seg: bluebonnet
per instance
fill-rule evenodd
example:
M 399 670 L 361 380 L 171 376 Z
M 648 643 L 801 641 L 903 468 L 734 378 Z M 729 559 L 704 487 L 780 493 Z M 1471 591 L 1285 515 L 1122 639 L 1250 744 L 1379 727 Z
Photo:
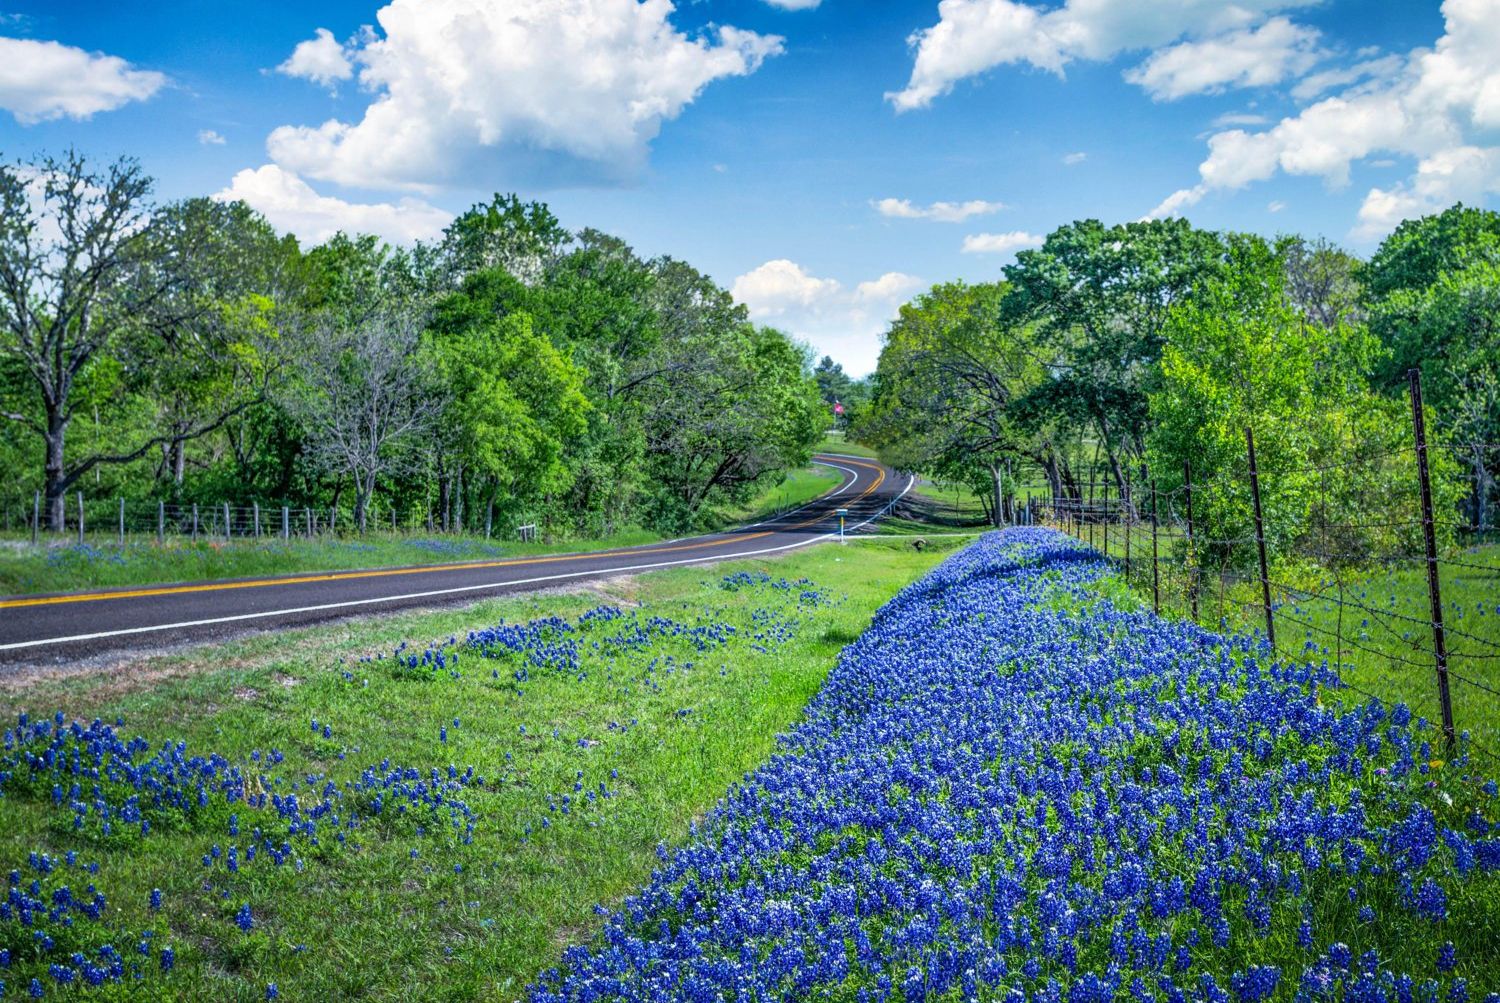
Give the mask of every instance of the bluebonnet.
M 1320 1000 L 1415 1000 L 1426 972 L 1394 973 L 1389 960 L 1335 943 L 1320 955 L 1308 905 L 1349 901 L 1351 915 L 1409 886 L 1411 909 L 1434 916 L 1439 895 L 1500 868 L 1500 854 L 1485 864 L 1497 831 L 1482 817 L 1465 831 L 1417 779 L 1430 726 L 1375 703 L 1343 705 L 1321 698 L 1341 682 L 1324 661 L 1280 661 L 1258 636 L 1213 632 L 1100 600 L 1092 587 L 1110 566 L 1076 542 L 1047 530 L 1014 530 L 985 537 L 900 593 L 843 654 L 799 726 L 672 851 L 662 847 L 653 880 L 607 916 L 598 939 L 572 948 L 529 990 L 534 1003 L 568 1000 L 1002 998 L 1088 1003 L 1144 993 L 1158 1000 L 1255 1003 L 1285 994 Z M 1273 942 L 1299 962 L 1229 967 L 1228 956 L 1254 957 Z M 732 590 L 760 584 L 747 573 L 721 583 Z

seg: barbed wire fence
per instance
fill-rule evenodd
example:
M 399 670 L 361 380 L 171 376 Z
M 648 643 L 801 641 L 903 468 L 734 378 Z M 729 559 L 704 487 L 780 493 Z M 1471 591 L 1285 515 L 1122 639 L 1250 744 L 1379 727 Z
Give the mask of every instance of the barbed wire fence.
M 1487 523 L 1488 460 L 1500 455 L 1500 443 L 1435 443 L 1427 430 L 1419 372 L 1409 374 L 1410 424 L 1398 449 L 1371 450 L 1317 465 L 1276 465 L 1272 473 L 1258 465 L 1256 429 L 1246 429 L 1243 454 L 1210 478 L 1196 479 L 1191 466 L 1173 474 L 1174 486 L 1160 489 L 1152 470 L 1133 469 L 1124 495 L 1107 483 L 1076 500 L 1032 500 L 1029 517 L 1069 533 L 1114 560 L 1126 582 L 1157 612 L 1223 627 L 1252 627 L 1263 633 L 1279 657 L 1299 662 L 1321 661 L 1338 677 L 1338 688 L 1392 708 L 1399 702 L 1438 727 L 1450 755 L 1462 736 L 1472 752 L 1500 760 L 1500 547 Z M 1309 514 L 1291 534 L 1271 529 L 1266 500 L 1292 479 Z M 1434 469 L 1464 472 L 1471 488 L 1466 521 L 1455 498 L 1433 497 Z

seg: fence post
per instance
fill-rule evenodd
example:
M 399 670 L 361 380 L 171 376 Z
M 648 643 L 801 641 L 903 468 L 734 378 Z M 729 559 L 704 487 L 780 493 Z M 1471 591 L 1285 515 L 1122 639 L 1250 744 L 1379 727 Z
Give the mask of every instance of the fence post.
M 310 507 L 305 507 L 304 512 L 307 535 L 309 539 L 313 539 L 313 525 Z
M 118 542 L 122 547 L 125 541 L 125 502 L 122 495 L 118 500 Z
M 1110 485 L 1107 478 L 1103 485 L 1103 495 L 1101 515 L 1102 519 L 1103 546 L 1104 556 L 1108 559 L 1110 555 L 1109 544 L 1109 533 L 1111 514 L 1109 506 L 1110 498 Z
M 254 536 L 258 539 L 261 535 L 261 526 L 259 518 L 259 509 L 258 500 L 252 503 L 252 507 L 254 526 Z
M 226 542 L 232 538 L 232 523 L 230 511 L 230 507 L 227 502 L 223 502 L 223 507 L 225 526 L 225 536 Z
M 1187 552 L 1186 557 L 1187 587 L 1191 617 L 1195 623 L 1198 619 L 1198 603 L 1196 573 L 1196 557 L 1194 543 L 1194 520 L 1193 516 L 1191 468 L 1190 461 L 1184 461 L 1185 496 L 1187 525 Z
M 1090 475 L 1087 511 L 1088 542 L 1090 547 L 1094 547 L 1094 524 L 1096 517 L 1094 510 L 1095 500 L 1095 482 L 1096 472 L 1091 466 Z
M 164 501 L 159 500 L 158 505 L 157 532 L 157 541 L 159 545 L 164 544 L 165 513 L 164 515 Z
M 330 534 L 336 534 L 336 522 L 337 508 L 332 506 L 330 507 L 330 517 L 328 525 Z
M 1408 373 L 1413 417 L 1413 426 L 1418 466 L 1434 650 L 1444 736 L 1450 752 L 1455 742 L 1455 730 L 1448 673 L 1447 656 L 1429 470 L 1420 370 L 1413 367 Z
M 1271 601 L 1266 554 L 1263 515 L 1255 448 L 1252 429 L 1247 426 L 1245 430 L 1248 457 L 1260 575 L 1265 613 L 1267 636 L 1274 651 L 1275 645 L 1274 619 Z
M 84 544 L 85 523 L 83 501 L 83 496 L 81 490 L 76 494 L 78 510 L 78 542 L 80 546 Z
M 199 510 L 198 503 L 194 502 L 192 508 L 192 526 L 191 537 L 195 543 L 198 537 L 199 525 Z
M 1151 500 L 1151 545 L 1152 567 L 1153 603 L 1153 613 L 1160 614 L 1159 562 L 1158 557 L 1158 514 L 1156 484 L 1153 478 L 1150 482 Z
M 31 540 L 33 545 L 38 544 L 39 533 L 40 511 L 41 491 L 36 491 L 34 498 L 34 505 L 32 525 Z
M 1125 537 L 1124 551 L 1125 575 L 1127 583 L 1131 581 L 1131 543 L 1133 517 L 1131 479 L 1128 465 L 1125 471 L 1125 494 L 1123 498 L 1122 514 Z
M 289 539 L 289 508 L 283 505 L 282 510 L 283 517 L 282 522 L 282 531 L 283 539 Z

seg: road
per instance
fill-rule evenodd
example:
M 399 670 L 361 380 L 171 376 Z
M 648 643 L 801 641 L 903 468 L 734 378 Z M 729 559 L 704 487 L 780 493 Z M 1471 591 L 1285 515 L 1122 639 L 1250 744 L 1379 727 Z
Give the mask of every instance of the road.
M 814 461 L 842 472 L 843 483 L 810 504 L 761 523 L 721 533 L 621 549 L 424 566 L 316 573 L 247 579 L 121 588 L 55 595 L 0 598 L 0 664 L 59 664 L 137 649 L 216 640 L 253 631 L 274 630 L 390 610 L 434 606 L 641 571 L 778 553 L 818 542 L 838 533 L 837 508 L 848 508 L 847 527 L 850 531 L 874 520 L 910 489 L 910 480 L 866 458 L 820 453 Z

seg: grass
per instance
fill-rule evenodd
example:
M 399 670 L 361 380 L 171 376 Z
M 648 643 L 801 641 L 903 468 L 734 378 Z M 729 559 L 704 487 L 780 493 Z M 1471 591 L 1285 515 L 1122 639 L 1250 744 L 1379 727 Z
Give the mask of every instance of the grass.
M 662 535 L 631 528 L 601 539 L 558 539 L 531 543 L 505 542 L 458 534 L 413 535 L 374 531 L 360 536 L 281 539 L 273 536 L 255 540 L 222 540 L 171 538 L 159 546 L 152 537 L 128 537 L 122 547 L 111 534 L 94 535 L 83 546 L 69 540 L 34 546 L 19 539 L 0 544 L 0 595 L 38 594 L 91 588 L 248 577 L 307 572 L 418 565 L 634 546 L 659 541 Z M 723 527 L 758 521 L 779 511 L 801 505 L 836 486 L 841 475 L 830 468 L 817 466 L 791 471 L 781 483 L 764 489 L 743 505 L 717 509 L 707 521 L 710 526 Z
M 145 836 L 74 833 L 66 806 L 12 787 L 0 799 L 0 868 L 23 867 L 32 850 L 100 864 L 95 881 L 110 903 L 100 931 L 123 951 L 151 929 L 153 950 L 172 944 L 178 967 L 164 978 L 148 957 L 145 989 L 158 997 L 259 1000 L 273 981 L 285 999 L 512 999 L 570 943 L 587 939 L 598 926 L 592 906 L 616 901 L 648 879 L 658 843 L 676 843 L 726 789 L 775 750 L 775 735 L 795 721 L 843 646 L 861 634 L 876 607 L 941 558 L 942 544 L 923 553 L 892 543 L 811 547 L 776 559 L 653 573 L 610 583 L 598 592 L 494 600 L 461 609 L 390 616 L 245 639 L 99 674 L 0 680 L 0 715 L 59 710 L 76 719 L 124 720 L 124 734 L 146 736 L 151 747 L 182 739 L 189 754 L 219 753 L 234 764 L 281 779 L 280 793 L 305 776 L 298 797 L 311 801 L 327 778 L 342 784 L 383 759 L 420 770 L 473 767 L 484 780 L 459 793 L 479 818 L 469 845 L 441 819 L 428 830 L 373 823 L 352 832 L 360 847 L 296 843 L 297 866 L 260 860 L 233 873 L 201 863 L 206 853 L 250 840 L 229 834 L 223 807 Z M 593 647 L 629 620 L 579 628 L 581 663 L 576 669 L 534 668 L 519 682 L 517 656 L 492 660 L 461 652 L 461 674 L 400 667 L 389 653 L 404 640 L 418 653 L 429 643 L 504 621 L 577 616 L 603 602 L 624 606 L 640 624 L 659 616 L 681 624 L 728 623 L 739 631 L 723 645 L 700 653 L 684 635 L 658 635 L 642 650 L 595 651 Z M 720 583 L 738 570 L 815 583 L 784 590 L 762 581 L 729 592 Z M 238 806 L 240 828 L 286 832 L 273 811 Z M 16 989 L 47 966 L 19 961 L 0 975 Z M 276 748 L 287 758 L 274 770 L 250 763 L 251 751 Z M 248 903 L 255 928 L 242 933 L 232 918 Z M 565 796 L 579 799 L 568 814 L 548 810 Z M 20 934 L 0 921 L 0 948 Z M 153 887 L 164 893 L 159 913 L 147 908 Z M 610 798 L 585 802 L 585 792 L 609 789 Z M 810 603 L 801 590 L 817 586 L 822 597 Z
M 874 450 L 857 442 L 848 440 L 843 432 L 835 429 L 826 433 L 824 439 L 814 447 L 815 452 L 840 453 L 874 459 L 879 458 Z
M 1365 701 L 1370 694 L 1388 703 L 1405 703 L 1415 714 L 1437 723 L 1442 719 L 1432 642 L 1430 603 L 1425 565 L 1404 565 L 1338 573 L 1311 566 L 1283 565 L 1270 571 L 1278 648 L 1288 657 L 1325 659 L 1341 668 L 1341 676 L 1352 688 L 1341 693 L 1344 700 Z M 1485 544 L 1448 553 L 1439 565 L 1447 642 L 1450 689 L 1456 731 L 1469 731 L 1475 747 L 1500 764 L 1500 565 L 1500 544 Z M 1264 608 L 1258 577 L 1227 582 L 1211 571 L 1205 571 L 1199 581 L 1199 621 L 1213 626 L 1222 621 L 1235 628 L 1265 630 Z M 1179 564 L 1162 563 L 1160 589 L 1164 614 L 1189 617 L 1188 581 Z M 1153 601 L 1149 564 L 1150 531 L 1138 528 L 1131 535 L 1132 557 L 1140 560 L 1131 584 L 1144 603 Z M 1117 525 L 1111 531 L 1108 554 L 1123 561 L 1125 540 Z M 1163 532 L 1157 544 L 1165 560 L 1180 540 Z M 1103 527 L 1095 526 L 1092 543 L 1103 552 Z

